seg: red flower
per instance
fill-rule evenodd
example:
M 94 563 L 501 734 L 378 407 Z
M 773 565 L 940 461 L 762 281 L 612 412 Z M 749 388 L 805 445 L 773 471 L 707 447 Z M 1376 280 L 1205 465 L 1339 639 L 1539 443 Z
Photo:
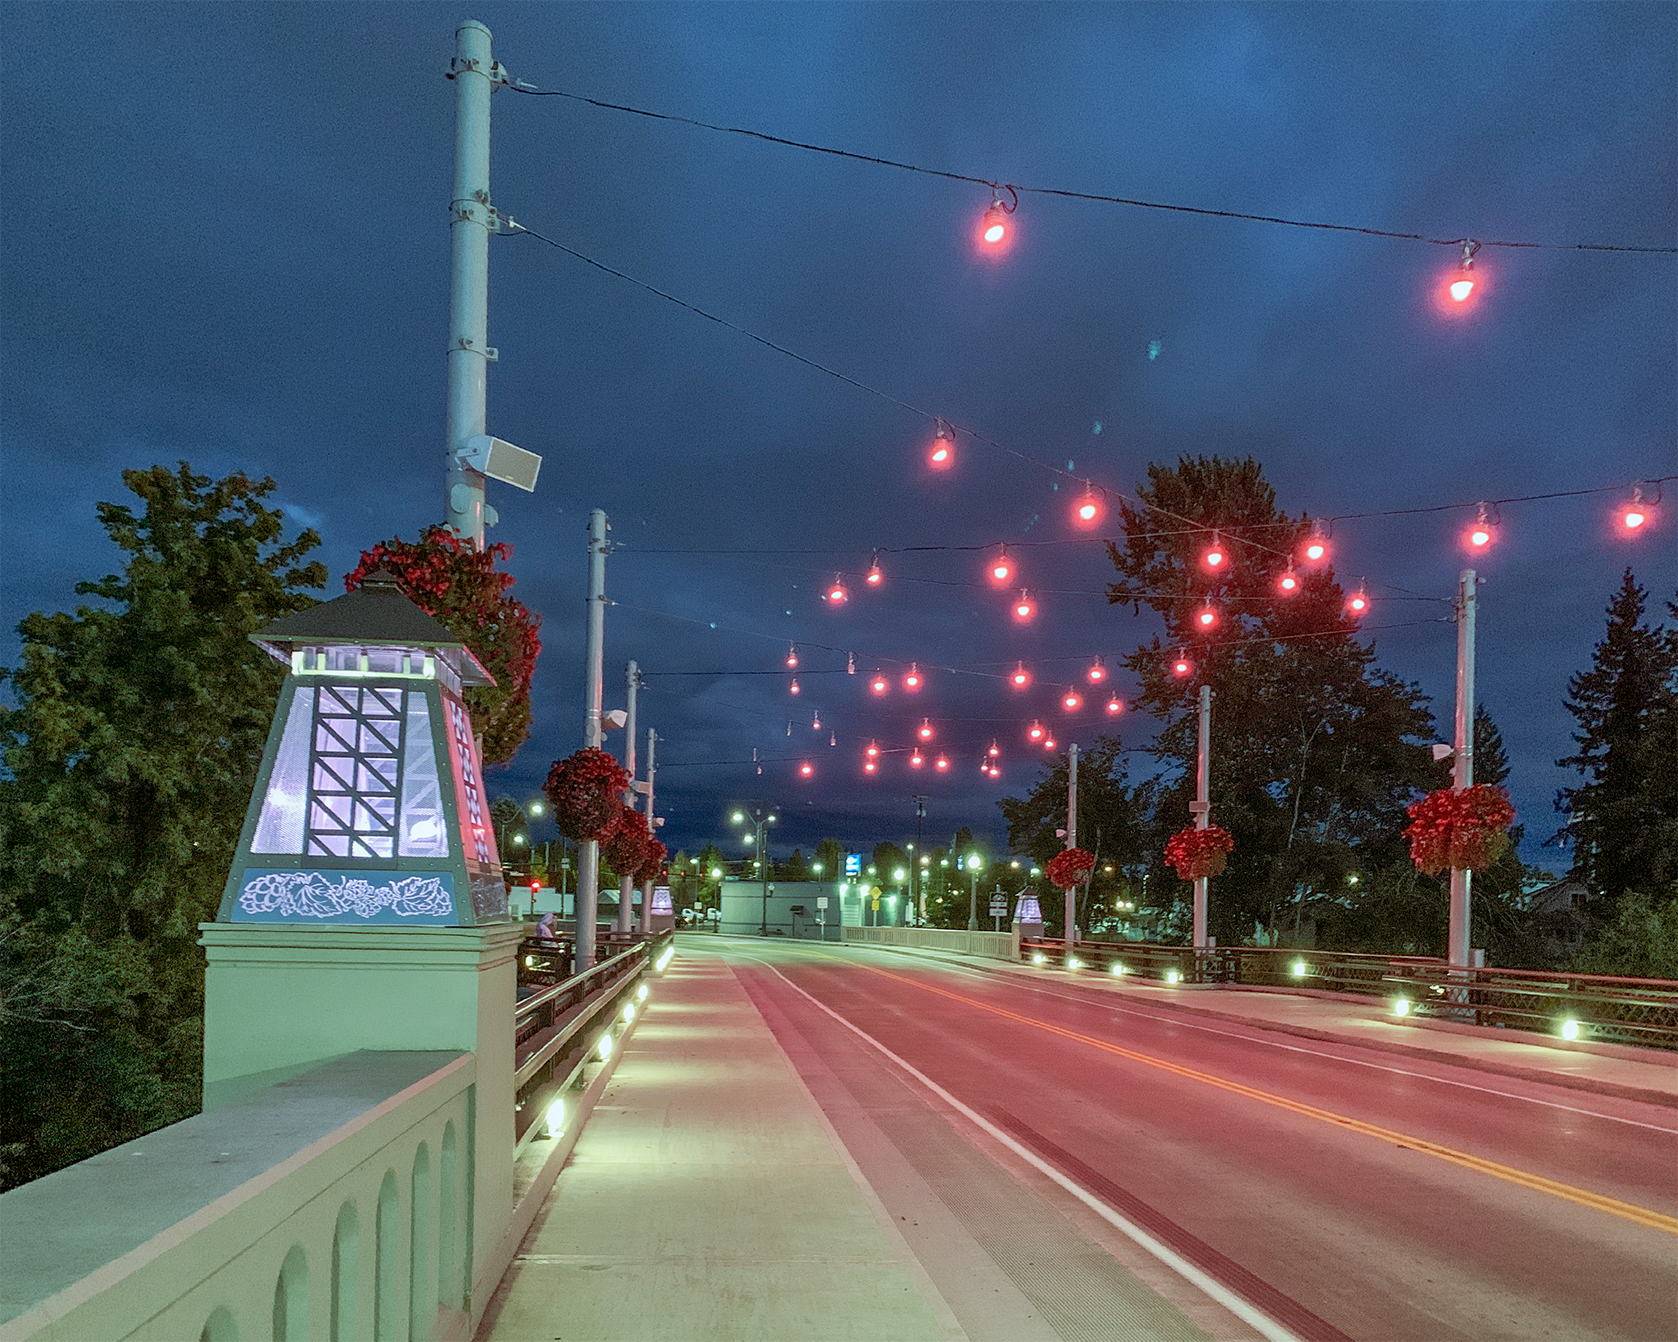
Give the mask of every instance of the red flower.
M 402 592 L 463 641 L 496 680 L 496 686 L 467 689 L 465 697 L 475 731 L 482 735 L 485 764 L 509 761 L 529 736 L 531 717 L 529 697 L 535 662 L 540 651 L 539 618 L 506 593 L 515 579 L 494 566 L 510 558 L 511 548 L 500 542 L 475 552 L 444 526 L 431 526 L 413 543 L 394 538 L 363 552 L 357 568 L 345 578 L 346 592 L 358 588 L 366 575 L 382 565 L 397 575 Z
M 627 773 L 613 757 L 598 748 L 586 748 L 554 763 L 542 790 L 553 805 L 556 823 L 565 836 L 577 842 L 608 839 L 618 824 L 623 807 L 621 798 L 630 781 Z
M 1164 852 L 1167 863 L 1175 869 L 1180 879 L 1190 880 L 1221 875 L 1225 868 L 1228 855 L 1235 846 L 1233 836 L 1221 827 L 1213 824 L 1203 829 L 1190 826 L 1179 831 L 1168 840 Z
M 652 839 L 644 814 L 620 803 L 613 830 L 602 842 L 601 853 L 614 871 L 633 880 L 642 866 L 646 864 L 650 855 L 650 846 L 657 841 Z
M 1046 869 L 1049 882 L 1058 889 L 1070 889 L 1080 883 L 1096 864 L 1096 859 L 1092 854 L 1078 847 L 1065 848 L 1050 861 Z
M 1464 789 L 1446 788 L 1431 793 L 1407 807 L 1412 823 L 1401 833 L 1410 840 L 1413 863 L 1425 874 L 1434 875 L 1449 869 L 1482 870 L 1496 861 L 1508 849 L 1509 837 L 1507 831 L 1516 814 L 1504 790 L 1493 785 L 1481 784 Z

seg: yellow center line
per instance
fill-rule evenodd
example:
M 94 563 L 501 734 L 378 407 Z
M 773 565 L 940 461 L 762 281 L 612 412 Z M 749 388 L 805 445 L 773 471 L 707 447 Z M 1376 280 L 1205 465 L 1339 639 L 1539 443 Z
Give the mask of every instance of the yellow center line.
M 1123 1058 L 1350 1131 L 1427 1154 L 1462 1167 L 1677 1236 L 1678 1218 L 1494 1162 L 1447 1146 L 1290 1099 L 1142 1053 L 960 994 L 866 965 L 872 973 Z

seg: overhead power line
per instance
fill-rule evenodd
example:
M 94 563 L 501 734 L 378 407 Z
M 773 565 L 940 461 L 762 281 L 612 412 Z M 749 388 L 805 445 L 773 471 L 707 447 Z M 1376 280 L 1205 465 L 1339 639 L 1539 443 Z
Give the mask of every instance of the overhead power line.
M 1419 242 L 1430 245 L 1458 247 L 1471 240 L 1467 237 L 1431 237 L 1421 233 L 1164 202 L 1062 188 L 1004 183 L 975 175 L 939 169 L 849 150 L 802 141 L 745 127 L 726 126 L 690 117 L 601 100 L 564 90 L 539 88 L 516 79 L 507 84 L 513 91 L 530 96 L 557 97 L 606 110 L 764 142 L 798 150 L 933 177 L 1014 192 L 1152 210 Z M 1678 254 L 1678 247 L 1587 243 L 1552 243 L 1506 239 L 1497 240 L 1473 239 L 1481 247 L 1657 254 Z

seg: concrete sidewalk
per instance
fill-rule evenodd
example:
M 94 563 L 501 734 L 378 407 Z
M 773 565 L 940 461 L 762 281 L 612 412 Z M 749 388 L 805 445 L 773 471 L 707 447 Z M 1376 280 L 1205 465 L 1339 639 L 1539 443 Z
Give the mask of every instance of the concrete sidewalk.
M 1656 1049 L 1563 1039 L 1534 1032 L 1477 1026 L 1415 1016 L 1398 1018 L 1383 1001 L 1328 991 L 1250 988 L 1227 985 L 1169 985 L 1160 981 L 1045 965 L 1019 964 L 940 952 L 871 946 L 867 948 L 961 963 L 972 968 L 1099 991 L 1130 1002 L 1324 1042 L 1336 1042 L 1624 1099 L 1678 1108 L 1678 1054 Z
M 490 1307 L 478 1337 L 507 1342 L 610 1342 L 645 1339 L 783 1342 L 787 1339 L 940 1342 L 964 1335 L 861 1176 L 756 1009 L 721 957 L 677 958 L 660 980 L 570 1158 Z

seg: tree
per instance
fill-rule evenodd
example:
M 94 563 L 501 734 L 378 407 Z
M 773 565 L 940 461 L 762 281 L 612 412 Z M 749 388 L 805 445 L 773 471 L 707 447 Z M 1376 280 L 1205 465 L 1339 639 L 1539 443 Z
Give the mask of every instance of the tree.
M 443 526 L 436 524 L 425 529 L 417 543 L 391 538 L 362 553 L 358 567 L 344 578 L 346 591 L 357 589 L 368 573 L 383 567 L 394 574 L 403 593 L 440 622 L 470 649 L 497 683 L 493 686 L 468 688 L 464 694 L 475 732 L 481 737 L 485 764 L 508 763 L 531 733 L 530 689 L 540 646 L 540 619 L 509 593 L 515 578 L 495 565 L 511 558 L 511 546 L 494 543 L 476 551 Z
M 795 882 L 803 882 L 811 878 L 800 848 L 795 848 L 790 856 L 784 864 L 781 863 L 777 878 Z
M 1147 867 L 1151 835 L 1149 819 L 1153 790 L 1147 783 L 1135 789 L 1127 787 L 1123 748 L 1118 738 L 1102 735 L 1080 757 L 1078 779 L 1077 834 L 1079 846 L 1096 856 L 1098 873 L 1109 862 L 1120 872 L 1138 874 Z M 1065 828 L 1069 769 L 1066 755 L 1040 768 L 1038 779 L 1025 799 L 1003 798 L 998 804 L 1008 824 L 1008 839 L 1011 851 L 1028 856 L 1042 869 L 1065 845 L 1055 830 Z M 1058 936 L 1064 920 L 1063 900 L 1044 899 L 1045 929 Z M 1099 882 L 1093 878 L 1080 892 L 1080 917 L 1085 927 L 1091 925 L 1087 912 Z M 1117 882 L 1099 881 L 1109 899 Z
M 1653 897 L 1638 891 L 1626 891 L 1620 899 L 1613 919 L 1575 958 L 1571 967 L 1578 972 L 1672 979 L 1678 979 L 1678 882 Z
M 200 1093 L 203 965 L 195 924 L 214 918 L 269 730 L 283 670 L 248 637 L 267 622 L 315 603 L 303 590 L 325 585 L 324 566 L 301 561 L 320 541 L 312 530 L 284 540 L 282 513 L 261 503 L 275 484 L 236 473 L 218 481 L 195 474 L 184 464 L 122 474 L 143 508 L 100 502 L 98 519 L 127 558 L 124 572 L 76 585 L 100 604 L 23 619 L 20 664 L 0 672 L 12 687 L 16 706 L 0 709 L 0 912 L 7 982 L 47 984 L 48 1011 L 5 1016 L 3 1137 L 8 1184 L 32 1178 L 197 1111 Z
M 820 880 L 833 881 L 844 878 L 843 865 L 843 851 L 837 839 L 825 838 L 819 842 L 815 851 L 815 861 L 820 865 Z
M 1162 617 L 1166 631 L 1124 659 L 1141 683 L 1140 706 L 1164 721 L 1153 754 L 1175 770 L 1175 781 L 1162 784 L 1155 812 L 1154 846 L 1189 821 L 1197 750 L 1196 696 L 1201 683 L 1213 688 L 1212 799 L 1216 822 L 1233 833 L 1237 846 L 1210 902 L 1210 932 L 1234 944 L 1291 919 L 1299 904 L 1322 891 L 1339 891 L 1350 871 L 1375 869 L 1401 860 L 1405 805 L 1440 779 L 1426 751 L 1433 726 L 1421 691 L 1378 669 L 1345 608 L 1345 595 L 1327 564 L 1294 572 L 1294 557 L 1309 533 L 1309 520 L 1281 513 L 1257 461 L 1214 457 L 1151 465 L 1137 505 L 1121 507 L 1124 543 L 1108 542 L 1108 554 L 1120 578 L 1108 587 L 1109 603 L 1148 606 Z M 1170 654 L 1181 647 L 1196 668 L 1190 677 L 1173 675 Z M 1214 572 L 1203 561 L 1214 535 L 1228 557 Z M 1197 614 L 1209 607 L 1216 615 L 1212 633 L 1201 632 Z M 1298 588 L 1283 597 L 1277 584 L 1291 571 Z M 1161 883 L 1173 880 L 1157 862 L 1153 873 Z
M 1557 804 L 1570 818 L 1558 837 L 1573 844 L 1573 875 L 1592 891 L 1591 914 L 1612 921 L 1617 902 L 1626 891 L 1662 888 L 1678 879 L 1678 693 L 1678 629 L 1656 630 L 1643 623 L 1645 595 L 1629 568 L 1608 607 L 1605 637 L 1595 648 L 1591 669 L 1571 678 L 1566 706 L 1575 719 L 1577 751 L 1557 763 L 1576 770 L 1585 782 L 1560 792 Z

